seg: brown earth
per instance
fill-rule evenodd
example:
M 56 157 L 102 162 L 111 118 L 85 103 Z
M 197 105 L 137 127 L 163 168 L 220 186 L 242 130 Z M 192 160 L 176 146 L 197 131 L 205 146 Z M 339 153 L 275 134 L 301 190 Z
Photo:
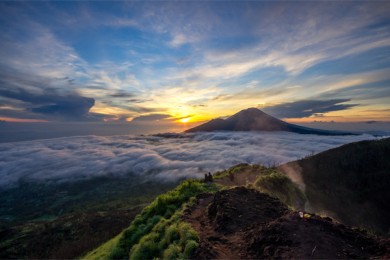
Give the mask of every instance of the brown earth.
M 197 259 L 242 259 L 287 258 L 329 258 L 333 259 L 348 258 L 390 258 L 390 240 L 380 240 L 359 230 L 349 228 L 341 224 L 335 223 L 329 218 L 322 218 L 313 214 L 309 219 L 301 219 L 298 213 L 287 209 L 279 200 L 253 190 L 242 187 L 235 188 L 218 192 L 214 195 L 210 194 L 201 194 L 196 199 L 196 203 L 185 211 L 184 220 L 192 225 L 199 235 L 200 239 L 200 244 L 193 257 Z

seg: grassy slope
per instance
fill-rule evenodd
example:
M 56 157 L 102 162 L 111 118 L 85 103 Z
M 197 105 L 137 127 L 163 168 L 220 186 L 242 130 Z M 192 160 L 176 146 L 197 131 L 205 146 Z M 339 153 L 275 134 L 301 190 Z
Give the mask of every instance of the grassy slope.
M 297 187 L 288 179 L 283 175 L 275 174 L 277 170 L 258 165 L 239 164 L 227 170 L 218 172 L 214 174 L 214 184 L 207 184 L 197 180 L 191 180 L 185 181 L 173 190 L 161 195 L 157 198 L 137 216 L 130 226 L 117 237 L 107 242 L 83 257 L 87 259 L 121 259 L 125 258 L 136 259 L 150 259 L 154 258 L 175 259 L 186 259 L 190 257 L 191 253 L 198 245 L 198 240 L 197 235 L 191 227 L 181 219 L 181 215 L 187 204 L 191 203 L 191 199 L 198 194 L 208 192 L 212 192 L 229 187 L 247 185 L 263 191 L 275 197 L 285 196 L 281 189 L 291 188 L 291 196 L 295 198 L 295 194 Z
M 20 186 L 0 191 L 0 258 L 73 258 L 91 250 L 121 232 L 134 218 L 144 206 L 149 204 L 155 197 L 175 187 L 178 183 L 164 183 L 154 180 L 147 181 L 143 178 L 129 174 L 128 176 L 116 177 L 103 177 L 82 181 L 66 183 L 20 183 Z
M 123 232 L 121 232 L 121 233 L 106 242 L 95 249 L 86 254 L 86 255 L 80 258 L 84 259 L 106 259 L 112 251 L 116 245 L 119 241 L 123 234 Z
M 303 209 L 306 199 L 304 194 L 301 189 L 286 176 L 274 168 L 270 168 L 260 165 L 239 164 L 227 170 L 218 172 L 214 174 L 215 182 L 225 186 L 235 187 L 236 186 L 245 186 L 256 189 L 271 196 L 280 199 L 285 204 L 292 208 L 299 210 Z
M 66 213 L 85 212 L 86 209 L 96 211 L 112 210 L 131 207 L 139 205 L 143 203 L 148 203 L 158 195 L 175 187 L 178 183 L 166 183 L 159 181 L 152 180 L 147 181 L 141 176 L 131 174 L 124 176 L 106 176 L 98 177 L 88 180 L 83 180 L 63 183 L 47 182 L 21 182 L 15 187 L 4 190 L 0 190 L 0 222 L 3 221 L 9 226 L 16 222 L 22 222 L 34 220 L 38 220 L 53 219 Z
M 197 246 L 197 236 L 189 225 L 183 222 L 180 216 L 186 204 L 190 202 L 191 198 L 201 193 L 218 191 L 218 187 L 214 184 L 207 184 L 197 180 L 187 180 L 182 183 L 173 190 L 159 196 L 137 216 L 128 228 L 123 231 L 119 237 L 109 241 L 86 255 L 82 258 L 95 259 L 121 259 L 130 257 L 136 259 L 165 258 L 188 258 L 190 254 Z
M 351 144 L 319 154 L 315 156 L 288 164 L 290 168 L 301 167 L 306 185 L 306 196 L 302 192 L 299 187 L 277 169 L 256 165 L 241 164 L 214 174 L 214 182 L 221 185 L 219 189 L 243 185 L 254 188 L 278 198 L 286 204 L 295 209 L 301 209 L 307 197 L 312 204 L 312 211 L 319 212 L 328 204 L 328 210 L 339 212 L 344 211 L 346 219 L 340 219 L 345 223 L 357 220 L 357 226 L 362 226 L 361 218 L 351 218 L 351 216 L 368 214 L 364 210 L 369 209 L 369 218 L 363 223 L 374 223 L 374 228 L 379 226 L 390 219 L 390 210 L 386 202 L 390 200 L 389 194 L 390 144 L 390 139 L 385 140 L 362 142 Z M 174 190 L 160 196 L 147 207 L 132 223 L 129 228 L 124 231 L 121 237 L 108 242 L 97 249 L 95 255 L 99 255 L 99 259 L 126 258 L 136 259 L 145 258 L 188 258 L 197 245 L 197 235 L 181 219 L 181 212 L 190 199 L 197 194 L 209 191 L 214 191 L 218 188 L 194 180 L 192 188 L 187 181 L 183 183 Z M 371 217 L 374 210 L 380 210 L 385 211 L 379 220 Z M 88 254 L 86 258 L 95 258 L 92 254 Z

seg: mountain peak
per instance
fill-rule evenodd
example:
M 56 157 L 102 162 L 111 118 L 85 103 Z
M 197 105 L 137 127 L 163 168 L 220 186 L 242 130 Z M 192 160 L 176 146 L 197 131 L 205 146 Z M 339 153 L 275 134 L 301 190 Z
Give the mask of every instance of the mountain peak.
M 276 118 L 271 116 L 260 110 L 252 107 L 242 110 L 226 119 L 217 118 L 196 127 L 187 130 L 184 132 L 200 132 L 223 131 L 285 131 L 298 133 L 303 134 L 335 135 L 346 135 L 351 133 L 338 132 L 334 131 L 330 131 L 308 128 L 288 123 Z
M 253 108 L 248 108 L 240 111 L 234 115 L 232 116 L 239 115 L 247 115 L 258 116 L 265 115 L 267 114 L 262 111 L 256 108 L 251 107 Z
M 241 112 L 238 113 L 243 112 L 258 112 L 265 113 L 263 111 L 257 108 L 253 107 L 249 108 L 239 111 Z
M 273 117 L 256 108 L 247 108 L 249 109 L 242 110 L 226 119 L 214 119 L 206 123 L 186 131 L 187 132 L 212 131 L 287 131 L 287 123 Z

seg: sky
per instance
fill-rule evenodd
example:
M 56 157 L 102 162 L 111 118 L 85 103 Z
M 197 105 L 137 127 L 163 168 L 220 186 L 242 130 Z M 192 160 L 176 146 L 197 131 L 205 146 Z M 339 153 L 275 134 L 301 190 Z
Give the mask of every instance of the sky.
M 0 31 L 0 121 L 5 122 L 18 122 L 29 123 L 50 122 L 95 124 L 101 122 L 108 124 L 146 124 L 172 126 L 189 126 L 215 118 L 228 116 L 248 107 L 257 107 L 272 115 L 290 122 L 303 123 L 318 121 L 332 122 L 390 122 L 390 2 L 382 1 L 129 1 L 31 1 L 1 1 Z

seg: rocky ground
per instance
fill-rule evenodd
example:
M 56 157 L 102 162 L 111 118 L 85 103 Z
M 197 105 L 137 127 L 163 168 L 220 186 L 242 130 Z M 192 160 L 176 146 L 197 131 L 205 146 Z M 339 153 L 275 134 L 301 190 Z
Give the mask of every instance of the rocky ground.
M 196 203 L 185 212 L 184 220 L 191 224 L 200 236 L 200 245 L 193 258 L 202 259 L 208 259 L 213 258 L 217 259 L 236 258 L 244 259 L 285 258 L 325 258 L 329 259 L 352 258 L 390 258 L 390 241 L 371 236 L 362 231 L 350 228 L 338 223 L 334 223 L 330 218 L 322 218 L 313 214 L 308 218 L 301 218 L 298 212 L 291 211 L 278 200 L 253 190 L 242 187 L 221 191 L 214 195 L 208 194 L 203 194 L 197 197 Z

